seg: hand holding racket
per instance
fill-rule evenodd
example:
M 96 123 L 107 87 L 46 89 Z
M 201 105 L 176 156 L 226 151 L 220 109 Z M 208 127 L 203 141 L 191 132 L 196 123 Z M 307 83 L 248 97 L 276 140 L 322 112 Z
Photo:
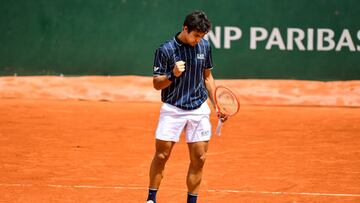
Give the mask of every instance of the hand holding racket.
M 221 128 L 224 121 L 226 121 L 229 117 L 234 115 L 239 111 L 240 105 L 239 101 L 235 95 L 231 90 L 226 87 L 222 86 L 217 86 L 215 90 L 215 93 L 214 98 L 217 111 L 219 119 L 218 124 L 216 130 L 216 134 L 220 136 L 221 132 Z

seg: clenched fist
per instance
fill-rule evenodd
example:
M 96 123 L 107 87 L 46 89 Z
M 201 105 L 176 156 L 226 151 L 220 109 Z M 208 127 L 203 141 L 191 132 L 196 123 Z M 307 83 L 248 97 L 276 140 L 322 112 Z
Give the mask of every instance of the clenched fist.
M 177 61 L 175 64 L 174 68 L 173 69 L 173 73 L 175 76 L 176 77 L 182 76 L 181 75 L 185 70 L 185 62 L 183 61 Z

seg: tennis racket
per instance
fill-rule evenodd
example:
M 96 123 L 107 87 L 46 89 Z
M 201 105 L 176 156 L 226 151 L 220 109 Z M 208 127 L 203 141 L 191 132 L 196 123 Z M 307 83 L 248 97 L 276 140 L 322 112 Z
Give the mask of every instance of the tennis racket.
M 240 105 L 239 101 L 236 96 L 229 88 L 222 86 L 217 86 L 215 90 L 215 93 L 214 98 L 217 111 L 229 117 L 233 116 L 239 111 Z M 216 134 L 220 136 L 221 132 L 221 129 L 223 122 L 221 118 L 219 118 L 218 124 L 216 130 Z

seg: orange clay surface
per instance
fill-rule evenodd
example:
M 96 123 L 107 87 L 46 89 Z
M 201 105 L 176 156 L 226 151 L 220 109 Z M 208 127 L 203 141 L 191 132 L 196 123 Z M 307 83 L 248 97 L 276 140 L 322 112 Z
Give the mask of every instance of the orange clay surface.
M 160 101 L 130 101 L 125 98 L 99 100 L 82 98 L 64 98 L 35 94 L 38 89 L 29 92 L 17 90 L 19 94 L 8 95 L 12 92 L 2 86 L 0 101 L 0 202 L 82 202 L 129 203 L 146 202 L 149 166 L 154 152 L 154 133 L 159 115 Z M 264 203 L 306 203 L 310 202 L 323 203 L 360 203 L 360 108 L 339 107 L 290 106 L 257 106 L 250 103 L 242 105 L 239 113 L 224 124 L 221 137 L 214 135 L 210 143 L 198 203 Z M 183 138 L 175 146 L 165 171 L 165 176 L 158 194 L 158 203 L 177 203 L 186 202 L 186 188 L 185 179 L 189 161 L 186 143 Z M 29 88 L 29 83 L 19 84 L 15 88 Z M 211 122 L 216 127 L 216 117 L 212 113 Z M 127 92 L 130 97 L 135 92 Z M 98 87 L 99 82 L 92 87 Z

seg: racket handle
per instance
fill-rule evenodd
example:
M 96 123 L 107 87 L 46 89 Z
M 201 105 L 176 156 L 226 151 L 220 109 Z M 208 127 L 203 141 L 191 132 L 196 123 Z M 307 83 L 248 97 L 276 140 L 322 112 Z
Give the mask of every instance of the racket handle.
M 218 123 L 216 130 L 216 133 L 219 137 L 221 134 L 221 128 L 223 123 L 221 119 L 220 120 L 219 118 Z

